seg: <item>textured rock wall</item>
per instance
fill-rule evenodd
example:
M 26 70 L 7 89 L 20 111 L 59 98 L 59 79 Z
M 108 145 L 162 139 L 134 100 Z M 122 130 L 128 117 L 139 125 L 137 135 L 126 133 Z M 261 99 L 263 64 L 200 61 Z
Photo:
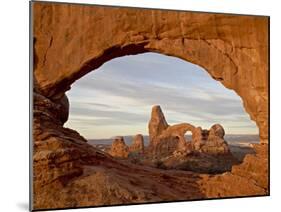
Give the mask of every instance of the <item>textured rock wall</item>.
M 268 17 L 244 16 L 183 12 L 160 10 L 150 10 L 78 5 L 45 3 L 35 2 L 33 10 L 34 24 L 35 58 L 34 77 L 42 94 L 53 99 L 60 98 L 73 82 L 110 59 L 124 55 L 141 53 L 150 51 L 178 57 L 203 67 L 214 79 L 218 80 L 226 87 L 234 90 L 243 100 L 244 107 L 251 117 L 257 124 L 260 130 L 261 142 L 267 142 L 268 132 L 268 89 Z

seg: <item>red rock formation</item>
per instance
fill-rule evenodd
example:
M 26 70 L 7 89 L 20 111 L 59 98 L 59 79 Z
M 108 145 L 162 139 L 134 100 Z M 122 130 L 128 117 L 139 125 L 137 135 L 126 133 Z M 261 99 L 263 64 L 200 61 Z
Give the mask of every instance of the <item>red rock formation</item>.
M 143 154 L 144 152 L 144 140 L 142 135 L 140 134 L 138 134 L 134 136 L 133 141 L 130 147 L 129 146 L 129 151 L 132 153 L 136 153 Z
M 32 2 L 34 47 L 34 102 L 33 131 L 33 209 L 70 207 L 163 201 L 194 199 L 222 196 L 233 196 L 255 194 L 267 194 L 267 181 L 257 180 L 264 177 L 265 169 L 258 173 L 260 163 L 266 163 L 267 153 L 261 154 L 258 150 L 256 158 L 247 157 L 241 167 L 247 167 L 244 173 L 239 171 L 215 178 L 184 172 L 156 170 L 123 163 L 87 144 L 85 139 L 75 131 L 62 126 L 67 121 L 69 109 L 65 94 L 73 82 L 113 58 L 125 55 L 147 52 L 156 52 L 181 58 L 204 67 L 209 74 L 228 88 L 235 90 L 242 99 L 246 110 L 259 127 L 261 142 L 267 142 L 268 130 L 268 17 L 263 17 L 169 11 L 136 9 L 132 8 L 117 8 L 83 5 L 60 4 L 41 2 Z M 167 129 L 165 124 L 160 130 Z
M 232 171 L 231 171 L 233 175 L 237 175 L 241 177 L 247 178 L 254 181 L 257 185 L 264 189 L 264 191 L 268 192 L 268 183 L 269 179 L 268 178 L 269 174 L 268 169 L 268 145 L 266 144 L 261 145 L 253 144 L 253 147 L 256 153 L 255 155 L 250 154 L 245 157 L 242 164 L 232 167 Z
M 209 138 L 210 136 L 213 137 L 218 137 L 223 139 L 225 134 L 224 128 L 219 124 L 215 124 L 210 128 L 209 133 Z
M 111 148 L 109 152 L 109 154 L 113 156 L 113 157 L 122 158 L 127 158 L 129 154 L 129 147 L 125 144 L 124 139 L 122 136 L 119 136 L 115 138 L 111 146 Z
M 197 127 L 197 128 L 190 124 L 186 123 L 178 124 L 171 126 L 168 125 L 165 119 L 165 117 L 160 107 L 161 106 L 153 106 L 152 110 L 151 117 L 149 124 L 149 131 L 153 135 L 149 134 L 150 140 L 149 150 L 154 158 L 161 158 L 169 156 L 173 154 L 179 154 L 183 155 L 191 153 L 193 151 L 216 155 L 221 154 L 230 154 L 230 151 L 228 145 L 224 139 L 225 132 L 222 126 L 218 124 L 213 125 L 209 130 L 202 130 L 201 127 Z M 185 138 L 185 134 L 188 130 L 192 132 L 192 140 L 191 144 L 187 143 Z
M 152 107 L 151 116 L 148 127 L 149 133 L 149 135 L 150 145 L 154 145 L 158 142 L 157 139 L 158 136 L 161 135 L 162 132 L 167 129 L 169 125 L 167 123 L 164 115 L 159 105 L 156 105 Z
M 160 168 L 171 169 L 178 169 L 198 172 L 203 173 L 220 173 L 228 171 L 231 169 L 232 165 L 238 162 L 232 155 L 228 146 L 228 145 L 224 139 L 225 132 L 222 126 L 218 124 L 213 125 L 209 130 L 202 130 L 201 127 L 195 127 L 192 125 L 187 123 L 183 123 L 169 126 L 153 137 L 153 143 L 150 143 L 149 148 L 149 152 L 151 156 L 155 161 L 155 166 Z M 157 118 L 160 113 L 153 113 L 151 114 L 157 117 L 151 117 L 151 120 L 161 120 L 166 123 L 164 115 L 159 105 L 158 107 L 157 105 L 158 111 L 161 111 L 161 119 Z M 188 130 L 192 132 L 192 142 L 187 142 L 185 138 L 185 134 Z M 151 132 L 155 132 L 154 127 L 164 125 L 160 122 L 156 125 L 149 124 L 150 130 Z M 154 106 L 152 110 L 154 110 Z
M 149 135 L 150 143 L 148 148 L 151 155 L 155 158 L 159 158 L 166 157 L 174 153 L 174 151 L 183 152 L 185 153 L 189 151 L 189 146 L 186 141 L 184 136 L 187 131 L 192 131 L 196 128 L 190 124 L 186 123 L 178 124 L 171 126 L 168 125 L 165 119 L 165 117 L 159 105 L 152 107 L 151 118 L 149 122 Z
M 202 176 L 200 184 L 201 189 L 207 196 L 218 197 L 246 196 L 250 195 L 255 196 L 260 195 L 264 195 L 268 194 L 269 190 L 268 180 L 268 147 L 267 143 L 262 145 L 253 145 L 256 153 L 255 155 L 247 155 L 244 159 L 243 163 L 232 167 L 232 171 L 225 173 L 221 175 L 211 176 Z
M 210 129 L 211 130 L 203 130 L 199 127 L 195 129 L 192 138 L 192 145 L 194 150 L 197 151 L 205 153 L 218 155 L 219 154 L 230 154 L 230 150 L 227 143 L 224 139 L 225 132 L 222 126 L 218 124 L 214 124 Z

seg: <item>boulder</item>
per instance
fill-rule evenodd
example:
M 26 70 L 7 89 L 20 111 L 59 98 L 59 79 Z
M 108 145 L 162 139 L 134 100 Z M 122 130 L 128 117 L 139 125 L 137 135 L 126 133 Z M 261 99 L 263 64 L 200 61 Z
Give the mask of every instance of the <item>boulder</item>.
M 194 150 L 199 151 L 203 145 L 204 145 L 206 141 L 206 138 L 205 134 L 207 133 L 203 133 L 203 131 L 201 127 L 196 127 L 193 132 L 192 137 L 192 145 Z
M 169 156 L 173 154 L 184 154 L 190 151 L 191 146 L 186 143 L 185 134 L 188 130 L 192 132 L 195 128 L 194 126 L 188 123 L 175 124 L 171 126 L 167 123 L 164 115 L 159 105 L 157 105 L 152 107 L 151 118 L 149 124 L 149 136 L 150 140 L 149 147 L 149 153 L 155 158 L 161 158 Z

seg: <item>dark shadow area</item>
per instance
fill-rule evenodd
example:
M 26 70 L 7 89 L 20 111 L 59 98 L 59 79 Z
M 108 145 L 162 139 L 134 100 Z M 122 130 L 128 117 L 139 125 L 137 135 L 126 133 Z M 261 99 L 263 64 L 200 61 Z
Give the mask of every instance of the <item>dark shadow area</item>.
M 238 161 L 241 162 L 243 161 L 247 154 L 255 154 L 255 150 L 251 147 L 249 146 L 233 145 L 229 145 L 231 152 L 235 158 L 237 158 Z

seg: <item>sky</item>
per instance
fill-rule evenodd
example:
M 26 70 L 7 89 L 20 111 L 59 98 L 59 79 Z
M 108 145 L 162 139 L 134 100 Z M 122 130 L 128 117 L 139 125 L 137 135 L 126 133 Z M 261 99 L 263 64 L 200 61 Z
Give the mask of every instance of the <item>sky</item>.
M 89 73 L 72 84 L 71 90 L 66 93 L 69 99 L 70 105 L 70 110 L 69 119 L 64 126 L 77 130 L 82 135 L 88 139 L 109 138 L 116 136 L 134 135 L 140 133 L 144 135 L 148 135 L 148 124 L 150 117 L 152 105 L 160 105 L 167 121 L 170 125 L 185 122 L 208 129 L 215 123 L 220 123 L 224 128 L 227 134 L 258 134 L 258 130 L 256 126 L 255 122 L 251 121 L 249 116 L 245 111 L 243 107 L 241 98 L 233 91 L 226 88 L 219 82 L 212 79 L 208 72 L 196 65 L 177 58 L 155 53 L 144 53 L 144 54 L 125 56 L 108 61 L 99 68 Z

